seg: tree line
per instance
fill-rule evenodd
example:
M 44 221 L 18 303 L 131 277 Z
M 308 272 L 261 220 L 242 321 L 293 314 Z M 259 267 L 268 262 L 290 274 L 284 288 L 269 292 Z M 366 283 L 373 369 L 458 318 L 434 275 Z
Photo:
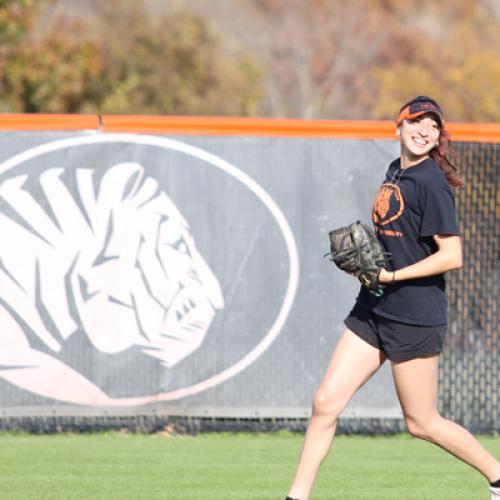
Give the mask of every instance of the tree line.
M 418 94 L 432 95 L 443 104 L 450 120 L 495 122 L 500 120 L 500 9 L 491 0 L 359 0 L 352 2 L 333 0 L 184 0 L 168 8 L 161 8 L 162 2 L 133 0 L 79 1 L 91 7 L 92 14 L 79 17 L 74 9 L 69 16 L 56 9 L 59 0 L 0 0 L 0 112 L 35 112 L 263 116 L 326 119 L 392 119 L 396 111 L 394 106 Z

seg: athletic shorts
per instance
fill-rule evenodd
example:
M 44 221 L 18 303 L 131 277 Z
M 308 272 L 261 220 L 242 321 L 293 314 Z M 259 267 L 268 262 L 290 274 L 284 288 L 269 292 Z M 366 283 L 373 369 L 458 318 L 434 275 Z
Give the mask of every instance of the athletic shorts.
M 349 329 L 361 338 L 373 346 L 383 351 L 391 361 L 403 361 L 435 354 L 442 351 L 446 325 L 436 326 L 422 326 L 406 324 L 378 315 L 356 303 L 354 307 L 344 322 Z

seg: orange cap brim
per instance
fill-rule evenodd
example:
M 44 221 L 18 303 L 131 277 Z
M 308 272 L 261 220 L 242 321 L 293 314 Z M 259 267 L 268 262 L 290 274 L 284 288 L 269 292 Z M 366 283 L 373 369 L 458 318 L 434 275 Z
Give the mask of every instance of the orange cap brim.
M 442 129 L 444 127 L 445 123 L 444 119 L 438 111 L 433 109 L 421 110 L 410 114 L 410 107 L 408 106 L 401 111 L 396 121 L 396 126 L 400 126 L 404 119 L 413 119 L 424 114 L 428 114 L 429 113 L 435 115 L 438 119 L 439 123 Z

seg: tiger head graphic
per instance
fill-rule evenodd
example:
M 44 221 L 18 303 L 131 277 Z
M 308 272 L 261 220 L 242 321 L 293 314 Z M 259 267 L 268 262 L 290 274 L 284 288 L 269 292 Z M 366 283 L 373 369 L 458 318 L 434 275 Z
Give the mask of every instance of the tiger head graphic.
M 26 338 L 35 338 L 46 354 L 57 353 L 67 339 L 78 332 L 84 332 L 95 349 L 107 354 L 115 354 L 136 346 L 145 355 L 158 359 L 164 366 L 171 367 L 198 349 L 203 341 L 217 311 L 225 306 L 219 282 L 196 247 L 189 225 L 175 205 L 153 177 L 147 176 L 142 166 L 135 163 L 121 163 L 113 166 L 99 177 L 93 169 L 80 168 L 73 172 L 70 183 L 63 168 L 51 168 L 36 177 L 20 175 L 5 180 L 0 186 L 0 233 L 3 241 L 0 247 L 0 315 L 8 315 L 3 324 L 14 321 L 27 336 L 12 343 L 19 350 L 26 345 Z

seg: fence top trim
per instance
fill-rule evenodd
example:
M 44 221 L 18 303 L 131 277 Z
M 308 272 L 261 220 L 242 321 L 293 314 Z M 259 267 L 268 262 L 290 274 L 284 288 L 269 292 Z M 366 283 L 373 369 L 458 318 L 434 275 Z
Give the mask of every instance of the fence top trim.
M 105 132 L 188 135 L 232 136 L 290 137 L 321 138 L 380 139 L 395 139 L 395 125 L 392 121 L 346 120 L 317 120 L 262 118 L 218 117 L 175 116 L 125 115 L 102 115 L 48 114 L 0 114 L 0 131 L 16 131 L 97 130 Z M 454 141 L 473 142 L 500 142 L 500 123 L 460 123 L 454 122 L 447 125 Z
M 98 115 L 60 114 L 0 114 L 0 131 L 6 131 L 10 130 L 17 131 L 39 131 L 70 130 L 77 130 L 98 129 L 100 125 Z

